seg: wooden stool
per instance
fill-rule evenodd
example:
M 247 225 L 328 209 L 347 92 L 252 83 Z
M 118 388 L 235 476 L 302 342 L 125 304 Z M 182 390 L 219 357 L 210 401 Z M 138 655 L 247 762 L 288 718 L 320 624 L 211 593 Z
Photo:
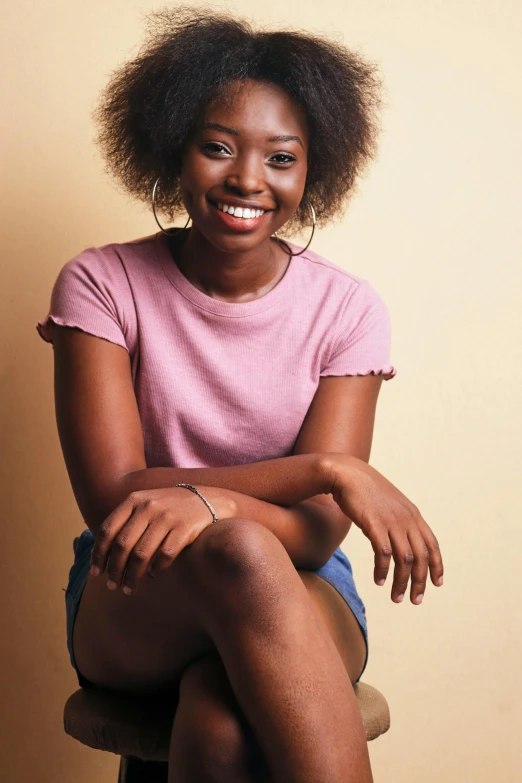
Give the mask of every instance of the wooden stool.
M 99 688 L 80 688 L 67 699 L 64 710 L 64 729 L 67 734 L 89 747 L 115 753 L 121 757 L 118 783 L 167 783 L 169 747 L 173 720 L 177 704 L 177 693 L 172 691 L 167 697 L 163 694 L 142 695 L 124 694 Z M 387 731 L 390 725 L 389 709 L 385 698 L 378 690 L 369 685 L 359 682 L 354 688 L 366 732 L 367 741 L 371 741 Z

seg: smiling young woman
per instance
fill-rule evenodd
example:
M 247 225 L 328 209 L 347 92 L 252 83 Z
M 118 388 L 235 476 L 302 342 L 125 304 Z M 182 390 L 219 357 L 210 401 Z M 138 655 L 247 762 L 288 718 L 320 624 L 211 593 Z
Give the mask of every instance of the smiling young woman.
M 217 299 L 234 302 L 243 302 L 259 298 L 276 286 L 288 268 L 290 257 L 271 236 L 291 219 L 302 200 L 307 175 L 308 129 L 305 113 L 290 95 L 277 85 L 250 79 L 228 83 L 221 101 L 214 101 L 206 107 L 205 120 L 188 139 L 184 149 L 180 187 L 184 205 L 192 220 L 193 229 L 177 243 L 171 245 L 172 253 L 185 277 L 203 292 Z
M 171 220 L 186 210 L 193 225 L 181 230 L 162 229 L 152 236 L 85 249 L 63 266 L 54 285 L 49 313 L 37 326 L 40 336 L 54 345 L 56 416 L 62 448 L 75 497 L 87 527 L 76 539 L 66 595 L 67 646 L 81 686 L 138 692 L 171 690 L 179 700 L 172 735 L 169 781 L 278 781 L 288 783 L 367 783 L 372 779 L 365 737 L 352 686 L 360 678 L 369 656 L 365 607 L 357 591 L 350 563 L 340 546 L 354 522 L 368 538 L 375 553 L 374 582 L 383 585 L 394 557 L 392 601 L 401 602 L 410 583 L 410 601 L 420 605 L 429 574 L 434 585 L 442 584 L 443 566 L 436 538 L 414 504 L 368 464 L 379 386 L 396 373 L 389 363 L 390 329 L 387 307 L 370 284 L 311 250 L 281 237 L 297 229 L 312 230 L 342 211 L 375 147 L 379 85 L 375 67 L 338 44 L 304 33 L 255 31 L 247 22 L 205 9 L 179 8 L 154 14 L 150 35 L 141 53 L 114 74 L 98 106 L 99 140 L 109 171 L 134 195 Z

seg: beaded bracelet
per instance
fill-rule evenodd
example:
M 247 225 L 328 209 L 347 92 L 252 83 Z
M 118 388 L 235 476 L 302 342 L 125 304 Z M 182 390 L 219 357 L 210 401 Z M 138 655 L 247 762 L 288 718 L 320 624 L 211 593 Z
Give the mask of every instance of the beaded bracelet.
M 203 501 L 211 513 L 213 517 L 213 522 L 220 521 L 217 515 L 212 507 L 199 491 L 192 485 L 184 483 L 173 485 L 176 487 L 184 487 L 188 489 L 200 497 Z

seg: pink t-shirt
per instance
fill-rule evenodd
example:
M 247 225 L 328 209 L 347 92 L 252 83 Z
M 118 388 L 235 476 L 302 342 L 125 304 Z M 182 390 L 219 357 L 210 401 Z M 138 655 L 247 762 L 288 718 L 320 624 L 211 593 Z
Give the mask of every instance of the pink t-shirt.
M 215 300 L 192 285 L 180 271 L 171 254 L 165 234 L 159 233 L 139 240 L 88 248 L 64 264 L 53 287 L 49 315 L 36 326 L 45 341 L 52 342 L 52 321 L 60 325 L 71 326 L 124 347 L 130 354 L 133 382 L 142 425 L 147 467 L 216 467 L 249 463 L 291 455 L 297 436 L 322 376 L 381 374 L 388 381 L 397 371 L 389 364 L 390 324 L 387 307 L 368 281 L 349 273 L 311 250 L 292 258 L 283 278 L 265 296 L 241 304 Z M 303 248 L 288 242 L 294 252 Z

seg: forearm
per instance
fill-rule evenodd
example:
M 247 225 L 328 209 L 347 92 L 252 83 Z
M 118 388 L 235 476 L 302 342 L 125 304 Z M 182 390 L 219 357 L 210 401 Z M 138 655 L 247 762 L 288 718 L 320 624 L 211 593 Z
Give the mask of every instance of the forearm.
M 134 491 L 175 486 L 178 483 L 187 483 L 221 488 L 234 491 L 261 500 L 283 506 L 290 506 L 318 494 L 329 493 L 332 485 L 330 462 L 326 455 L 314 453 L 293 456 L 234 466 L 201 468 L 177 468 L 163 467 L 149 468 L 128 473 L 120 479 L 114 488 L 115 506 Z
M 316 570 L 325 564 L 347 535 L 351 522 L 341 511 L 331 497 L 325 496 L 318 499 L 306 499 L 287 508 L 229 490 L 216 489 L 199 485 L 198 488 L 211 503 L 209 496 L 214 497 L 217 514 L 219 506 L 231 501 L 230 510 L 226 510 L 222 517 L 232 516 L 254 520 L 267 528 L 281 541 L 294 565 L 297 569 Z
M 253 519 L 271 530 L 283 544 L 296 568 L 314 570 L 324 564 L 346 535 L 346 524 L 339 526 L 339 508 L 328 494 L 332 485 L 331 456 L 318 453 L 292 456 L 243 465 L 213 468 L 150 468 L 130 472 L 110 484 L 110 489 L 103 499 L 98 496 L 97 508 L 86 522 L 95 531 L 108 514 L 134 491 L 170 487 L 178 483 L 188 483 L 197 487 L 212 505 L 220 518 L 235 517 Z M 320 502 L 309 501 L 315 496 L 320 496 Z

